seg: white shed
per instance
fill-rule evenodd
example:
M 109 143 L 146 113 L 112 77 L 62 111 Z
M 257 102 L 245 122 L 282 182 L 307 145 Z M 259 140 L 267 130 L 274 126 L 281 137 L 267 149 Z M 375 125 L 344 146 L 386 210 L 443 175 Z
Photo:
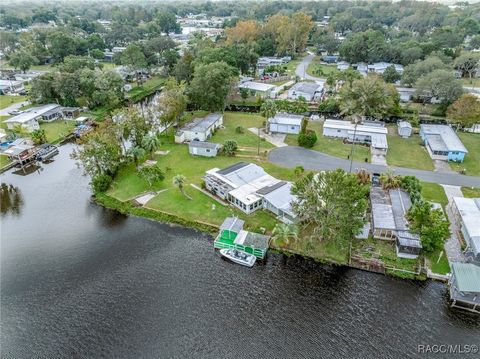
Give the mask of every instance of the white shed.
M 406 138 L 410 137 L 412 133 L 412 127 L 410 123 L 406 121 L 399 121 L 398 124 L 398 133 L 400 137 Z

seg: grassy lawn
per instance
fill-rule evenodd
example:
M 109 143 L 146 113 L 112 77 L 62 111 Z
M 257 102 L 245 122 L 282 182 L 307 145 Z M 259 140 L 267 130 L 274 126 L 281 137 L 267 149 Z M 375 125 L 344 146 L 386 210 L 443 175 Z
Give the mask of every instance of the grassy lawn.
M 480 188 L 468 187 L 462 187 L 461 189 L 464 196 L 464 197 L 471 198 L 480 198 Z
M 464 86 L 473 87 L 480 87 L 480 78 L 473 78 L 471 79 L 467 78 L 461 78 L 461 81 Z
M 293 170 L 276 166 L 266 161 L 259 161 L 254 159 L 219 156 L 215 158 L 195 157 L 189 155 L 187 145 L 172 144 L 170 139 L 165 138 L 160 149 L 164 151 L 170 151 L 169 154 L 155 156 L 158 166 L 165 170 L 165 180 L 150 189 L 146 182 L 139 178 L 133 164 L 127 166 L 120 170 L 108 194 L 119 200 L 124 201 L 150 190 L 165 190 L 147 203 L 147 207 L 171 213 L 186 219 L 193 219 L 219 225 L 226 216 L 233 214 L 245 219 L 249 229 L 255 229 L 262 226 L 271 232 L 277 220 L 268 212 L 260 211 L 248 216 L 239 211 L 229 207 L 225 207 L 191 186 L 190 183 L 201 187 L 202 179 L 206 170 L 217 167 L 222 168 L 240 161 L 254 162 L 260 165 L 270 174 L 280 179 L 293 180 L 294 176 Z M 172 179 L 176 174 L 181 174 L 187 177 L 185 191 L 194 199 L 190 200 L 183 196 L 177 188 L 173 186 Z
M 131 84 L 133 88 L 125 95 L 134 101 L 137 101 L 151 94 L 162 86 L 165 82 L 165 78 L 156 76 L 145 81 L 141 86 L 137 86 L 136 82 Z
M 1 156 L 0 154 L 0 168 L 2 168 L 7 165 L 11 162 L 7 156 L 2 154 Z
M 334 156 L 347 159 L 351 152 L 351 144 L 344 144 L 341 139 L 337 139 L 325 137 L 322 135 L 323 131 L 323 125 L 318 121 L 310 121 L 307 128 L 315 131 L 318 139 L 316 143 L 312 149 L 321 152 Z M 371 159 L 370 150 L 368 147 L 356 144 L 354 150 L 354 160 L 361 162 L 364 162 L 365 158 Z M 294 146 L 298 146 L 298 135 L 287 135 L 285 142 L 290 145 Z
M 352 253 L 359 255 L 366 259 L 371 259 L 373 258 L 378 259 L 385 263 L 386 267 L 401 269 L 416 272 L 420 259 L 406 259 L 397 257 L 394 242 L 380 240 L 369 237 L 368 239 L 358 240 L 354 240 L 352 244 Z
M 457 134 L 462 142 L 465 146 L 469 152 L 465 156 L 464 162 L 458 163 L 450 162 L 451 168 L 456 171 L 466 170 L 466 175 L 475 176 L 480 176 L 480 134 L 462 132 L 458 132 Z
M 75 121 L 69 121 L 58 120 L 48 123 L 40 123 L 40 127 L 45 130 L 45 133 L 47 138 L 47 142 L 51 143 L 54 142 L 68 134 L 74 129 L 75 125 Z
M 320 59 L 320 57 L 319 56 L 315 56 L 313 60 L 310 63 L 307 69 L 307 74 L 312 76 L 326 78 L 329 74 L 338 72 L 336 65 L 331 65 L 321 64 L 319 63 Z
M 439 203 L 444 207 L 448 204 L 448 199 L 442 186 L 438 184 L 434 183 L 421 182 L 422 190 L 421 195 L 428 201 L 432 202 Z
M 253 114 L 238 112 L 225 112 L 224 117 L 224 129 L 220 129 L 212 136 L 211 141 L 222 144 L 227 140 L 236 140 L 239 147 L 251 147 L 256 149 L 258 145 L 258 136 L 249 131 L 248 128 L 257 127 L 263 127 L 264 118 L 257 114 Z M 275 146 L 270 143 L 262 140 L 260 142 L 260 151 L 262 152 L 266 150 L 271 149 Z M 244 133 L 240 134 L 235 131 L 238 126 L 243 127 Z
M 302 59 L 301 57 L 298 58 L 294 60 L 293 60 L 286 64 L 286 74 L 290 76 L 294 76 L 295 75 L 295 71 L 297 67 L 300 63 Z
M 34 65 L 27 71 L 51 71 L 54 67 L 51 65 Z M 3 69 L 8 70 L 6 69 L 11 70 L 15 68 L 6 62 L 0 62 L 0 67 Z
M 426 257 L 427 258 L 429 263 L 430 263 L 430 268 L 432 272 L 439 274 L 446 274 L 450 273 L 450 267 L 448 259 L 446 254 L 444 250 L 439 250 L 441 251 L 436 251 L 428 254 Z
M 27 96 L 23 96 L 5 95 L 0 95 L 0 109 L 3 109 L 10 106 L 10 105 L 21 102 L 25 101 L 29 98 Z
M 312 231 L 311 227 L 301 229 L 297 239 L 287 244 L 282 243 L 278 243 L 273 240 L 272 247 L 286 249 L 299 254 L 307 256 L 319 261 L 332 261 L 341 264 L 348 264 L 349 245 L 348 241 L 338 239 L 332 240 L 321 240 L 311 236 Z
M 421 139 L 418 135 L 413 135 L 409 138 L 402 138 L 397 135 L 387 135 L 388 146 L 387 159 L 387 163 L 392 166 L 404 167 L 409 168 L 428 170 L 434 170 L 434 165 L 426 149 L 422 144 Z

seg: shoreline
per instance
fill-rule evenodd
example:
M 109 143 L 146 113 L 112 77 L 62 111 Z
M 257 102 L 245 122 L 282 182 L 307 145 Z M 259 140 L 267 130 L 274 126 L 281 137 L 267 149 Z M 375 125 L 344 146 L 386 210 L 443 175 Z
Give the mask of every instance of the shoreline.
M 197 230 L 211 235 L 215 235 L 220 227 L 195 220 L 188 220 L 173 214 L 143 207 L 137 207 L 128 201 L 123 202 L 104 193 L 92 194 L 92 200 L 97 204 L 105 208 L 115 210 L 122 214 L 135 216 L 169 224 L 174 224 Z M 319 258 L 315 257 L 285 248 L 275 247 L 270 247 L 269 251 L 287 256 L 299 256 L 306 260 L 311 260 L 317 263 L 338 267 L 344 267 L 366 271 L 371 273 L 380 274 L 394 278 L 406 280 L 426 281 L 430 279 L 438 281 L 438 279 L 429 277 L 427 274 L 420 273 L 416 274 L 395 274 L 396 271 L 389 270 L 389 268 L 383 273 L 346 263 L 341 263 L 325 258 Z

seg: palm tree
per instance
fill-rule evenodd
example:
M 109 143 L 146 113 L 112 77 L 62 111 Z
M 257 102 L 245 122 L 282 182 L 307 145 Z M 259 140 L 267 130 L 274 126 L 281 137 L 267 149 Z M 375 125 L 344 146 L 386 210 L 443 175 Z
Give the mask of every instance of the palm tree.
M 135 165 L 138 171 L 138 162 L 141 157 L 145 156 L 145 151 L 143 148 L 136 146 L 131 148 L 128 151 L 128 156 L 132 158 L 133 158 Z
M 174 186 L 178 187 L 181 193 L 187 198 L 191 200 L 192 198 L 186 194 L 184 190 L 184 186 L 186 181 L 186 177 L 183 175 L 179 174 L 174 176 L 172 181 Z
M 276 241 L 282 246 L 287 246 L 290 242 L 293 239 L 297 239 L 298 235 L 298 228 L 294 225 L 290 225 L 282 223 L 280 223 L 275 226 L 272 232 L 273 238 Z
M 261 105 L 260 110 L 260 114 L 265 118 L 266 122 L 266 128 L 265 132 L 268 132 L 268 119 L 274 117 L 278 110 L 276 104 L 273 100 L 267 100 Z
M 152 156 L 153 152 L 159 148 L 161 144 L 161 142 L 157 135 L 148 135 L 144 137 L 143 138 L 141 142 L 142 148 L 151 156 Z
M 382 184 L 382 188 L 386 190 L 398 188 L 400 185 L 400 180 L 399 176 L 395 175 L 392 171 L 388 170 L 387 172 L 381 174 L 380 179 L 380 183 Z

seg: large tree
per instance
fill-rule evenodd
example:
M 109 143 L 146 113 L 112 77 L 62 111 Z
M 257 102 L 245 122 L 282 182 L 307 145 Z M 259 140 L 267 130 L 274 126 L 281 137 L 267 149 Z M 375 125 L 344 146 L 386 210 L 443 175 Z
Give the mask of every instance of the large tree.
M 186 86 L 184 82 L 179 83 L 173 78 L 169 78 L 166 82 L 162 92 L 160 96 L 159 103 L 159 109 L 161 112 L 161 121 L 164 126 L 167 127 L 177 122 L 185 110 L 187 103 L 187 98 L 185 94 Z
M 160 30 L 168 35 L 170 33 L 180 33 L 181 29 L 180 24 L 177 23 L 176 18 L 174 14 L 170 12 L 161 12 L 157 14 L 156 21 Z
M 349 240 L 360 231 L 363 225 L 367 202 L 366 196 L 368 192 L 368 186 L 360 184 L 356 175 L 347 173 L 340 169 L 316 173 L 308 173 L 296 182 L 292 188 L 292 193 L 296 195 L 297 199 L 293 204 L 294 211 L 300 221 L 313 226 L 313 239 L 326 240 Z
M 461 54 L 457 59 L 456 57 L 454 64 L 455 68 L 462 72 L 462 75 L 467 74 L 470 79 L 471 84 L 473 80 L 472 78 L 475 73 L 480 69 L 480 54 L 471 52 L 472 53 L 466 52 Z
M 17 69 L 17 68 L 25 72 L 31 68 L 31 66 L 38 63 L 38 59 L 30 54 L 29 52 L 24 51 L 20 51 L 14 53 L 10 55 L 10 59 L 9 61 L 10 65 Z
M 352 63 L 359 62 L 365 62 L 369 63 L 377 61 L 390 61 L 390 56 L 389 47 L 385 40 L 385 36 L 380 31 L 372 30 L 368 30 L 364 32 L 351 33 L 339 47 L 339 53 L 345 60 Z
M 469 94 L 463 94 L 454 102 L 448 107 L 447 114 L 448 118 L 454 122 L 468 128 L 475 124 L 480 123 L 480 101 L 475 95 Z
M 141 69 L 147 67 L 147 62 L 144 54 L 141 47 L 135 44 L 130 44 L 121 54 L 121 61 L 122 65 L 125 65 L 133 71 L 134 71 L 138 82 L 140 82 L 140 78 L 138 72 Z
M 461 82 L 455 78 L 453 72 L 445 70 L 436 70 L 420 78 L 419 78 L 415 84 L 416 91 L 415 94 L 424 101 L 429 101 L 433 98 L 437 99 L 442 103 L 447 105 L 452 103 L 462 95 L 464 91 Z
M 226 98 L 231 91 L 236 74 L 236 69 L 222 61 L 208 64 L 202 64 L 195 67 L 193 79 L 191 82 L 188 94 L 191 102 L 197 105 L 197 107 L 203 109 L 211 111 L 223 111 L 226 104 Z
M 259 33 L 259 30 L 257 22 L 253 20 L 246 20 L 244 21 L 238 21 L 234 27 L 226 28 L 225 33 L 227 38 L 226 40 L 227 44 L 248 44 L 253 42 L 256 40 Z
M 399 113 L 399 97 L 398 93 L 393 85 L 385 83 L 379 76 L 373 75 L 366 76 L 368 77 L 353 81 L 352 86 L 343 86 L 339 93 L 340 107 L 342 113 L 346 115 L 355 116 L 369 116 L 380 119 Z
M 450 67 L 444 63 L 440 57 L 436 56 L 430 56 L 424 60 L 410 65 L 406 66 L 402 75 L 402 83 L 409 86 L 413 86 L 417 80 L 421 77 L 426 75 L 438 69 L 447 69 Z

